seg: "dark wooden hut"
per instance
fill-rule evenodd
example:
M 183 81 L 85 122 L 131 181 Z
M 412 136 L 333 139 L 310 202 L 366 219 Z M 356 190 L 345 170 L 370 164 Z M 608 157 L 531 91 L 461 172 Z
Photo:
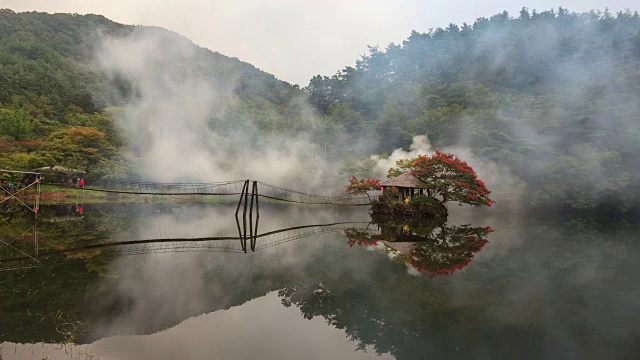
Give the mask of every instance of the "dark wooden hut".
M 384 188 L 394 187 L 399 190 L 398 195 L 398 201 L 405 201 L 405 199 L 411 200 L 416 193 L 423 194 L 423 189 L 425 188 L 425 184 L 413 176 L 408 172 L 406 172 L 396 177 L 388 179 L 380 183 L 384 192 Z
M 44 175 L 46 183 L 55 184 L 76 184 L 77 180 L 85 176 L 86 174 L 84 171 L 76 169 L 68 168 L 58 165 L 48 166 L 35 169 L 32 170 Z

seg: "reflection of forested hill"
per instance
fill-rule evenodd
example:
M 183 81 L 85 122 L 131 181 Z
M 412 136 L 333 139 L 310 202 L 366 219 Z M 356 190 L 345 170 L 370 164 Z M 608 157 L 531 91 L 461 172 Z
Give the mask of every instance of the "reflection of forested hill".
M 509 241 L 523 241 L 524 245 L 488 259 L 474 261 L 472 266 L 449 277 L 428 279 L 407 275 L 402 267 L 385 266 L 383 259 L 355 274 L 349 267 L 318 262 L 311 263 L 305 274 L 279 291 L 284 306 L 296 306 L 305 318 L 321 316 L 331 325 L 342 330 L 363 349 L 370 346 L 380 353 L 390 353 L 397 359 L 451 358 L 456 359 L 478 358 L 479 354 L 488 358 L 584 358 L 595 359 L 611 357 L 632 359 L 640 349 L 635 340 L 640 334 L 634 323 L 639 320 L 640 308 L 633 295 L 634 282 L 638 280 L 637 261 L 640 255 L 635 243 L 629 243 L 638 227 L 608 228 L 604 233 L 596 230 L 586 222 L 576 220 L 563 226 L 530 224 L 513 233 L 503 227 L 507 234 L 519 238 L 495 240 L 503 245 Z M 358 260 L 359 254 L 348 254 Z
M 632 241 L 637 229 L 631 226 L 597 228 L 585 221 L 575 220 L 564 224 L 528 224 L 521 228 L 499 228 L 489 236 L 488 248 L 469 266 L 451 276 L 432 278 L 407 274 L 407 265 L 389 260 L 385 252 L 373 252 L 361 247 L 350 247 L 347 237 L 308 238 L 253 254 L 159 254 L 144 256 L 124 256 L 109 266 L 93 259 L 61 262 L 26 271 L 2 274 L 0 308 L 6 321 L 0 322 L 2 339 L 23 342 L 27 340 L 62 340 L 69 326 L 88 327 L 86 341 L 114 334 L 149 334 L 174 326 L 187 318 L 236 306 L 272 291 L 278 291 L 284 305 L 298 307 L 303 317 L 323 316 L 331 326 L 341 329 L 362 348 L 370 346 L 380 353 L 389 353 L 400 359 L 421 359 L 427 355 L 467 358 L 482 351 L 495 357 L 512 357 L 515 353 L 530 359 L 545 355 L 562 359 L 568 347 L 582 358 L 598 358 L 605 354 L 635 355 L 637 348 L 630 347 L 638 335 L 635 325 L 640 311 L 631 291 L 637 281 L 638 247 Z M 520 246 L 501 248 L 513 241 Z M 62 322 L 68 323 L 57 331 L 55 326 Z M 38 331 L 30 329 L 37 322 Z M 96 270 L 106 277 L 97 277 Z M 141 213 L 140 207 L 131 212 Z

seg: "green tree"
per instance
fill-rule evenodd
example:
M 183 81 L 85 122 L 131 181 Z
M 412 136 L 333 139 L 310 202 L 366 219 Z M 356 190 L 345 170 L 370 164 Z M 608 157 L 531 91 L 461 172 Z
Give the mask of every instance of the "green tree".
M 20 110 L 0 109 L 0 135 L 8 135 L 19 141 L 30 137 L 32 132 L 33 127 L 32 122 L 29 118 L 26 113 Z
M 68 167 L 82 170 L 91 171 L 95 167 L 103 163 L 113 150 L 111 146 L 106 140 L 106 134 L 94 128 L 88 127 L 71 127 L 56 132 L 50 136 L 47 149 L 58 163 Z

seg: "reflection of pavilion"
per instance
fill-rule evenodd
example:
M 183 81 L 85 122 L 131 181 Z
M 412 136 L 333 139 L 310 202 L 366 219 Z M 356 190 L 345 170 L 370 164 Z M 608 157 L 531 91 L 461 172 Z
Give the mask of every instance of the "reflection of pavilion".
M 421 242 L 429 240 L 427 237 L 415 233 L 410 226 L 406 225 L 399 226 L 381 225 L 380 228 L 382 239 L 387 242 Z

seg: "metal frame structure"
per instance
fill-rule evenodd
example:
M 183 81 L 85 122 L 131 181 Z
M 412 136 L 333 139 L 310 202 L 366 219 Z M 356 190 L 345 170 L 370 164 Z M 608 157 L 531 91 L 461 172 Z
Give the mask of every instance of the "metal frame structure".
M 38 255 L 38 233 L 37 229 L 41 194 L 41 184 L 44 177 L 41 173 L 35 172 L 0 169 L 0 174 L 18 174 L 22 176 L 29 175 L 33 176 L 33 181 L 24 187 L 18 189 L 14 186 L 10 188 L 4 184 L 0 184 L 0 204 L 10 201 L 20 204 L 34 214 L 34 223 L 30 228 L 12 239 L 0 239 L 0 252 L 6 249 L 13 249 L 23 254 L 32 262 L 28 264 L 22 264 L 12 269 L 0 268 L 2 270 L 11 270 L 27 268 L 38 266 L 41 262 L 37 259 Z M 29 254 L 14 245 L 17 240 L 32 230 L 33 253 Z M 28 188 L 33 188 L 35 191 L 34 201 L 32 206 L 28 205 L 19 195 L 23 194 Z
M 0 169 L 0 174 L 6 173 L 10 173 L 26 175 L 33 175 L 35 180 L 28 185 L 16 191 L 16 189 L 10 189 L 4 186 L 4 184 L 0 184 L 0 194 L 1 192 L 0 204 L 12 199 L 19 203 L 30 211 L 34 213 L 35 218 L 37 219 L 39 211 L 41 192 L 41 184 L 44 177 L 41 173 L 36 172 L 20 171 Z M 31 187 L 35 188 L 35 194 L 33 207 L 28 205 L 17 196 Z

